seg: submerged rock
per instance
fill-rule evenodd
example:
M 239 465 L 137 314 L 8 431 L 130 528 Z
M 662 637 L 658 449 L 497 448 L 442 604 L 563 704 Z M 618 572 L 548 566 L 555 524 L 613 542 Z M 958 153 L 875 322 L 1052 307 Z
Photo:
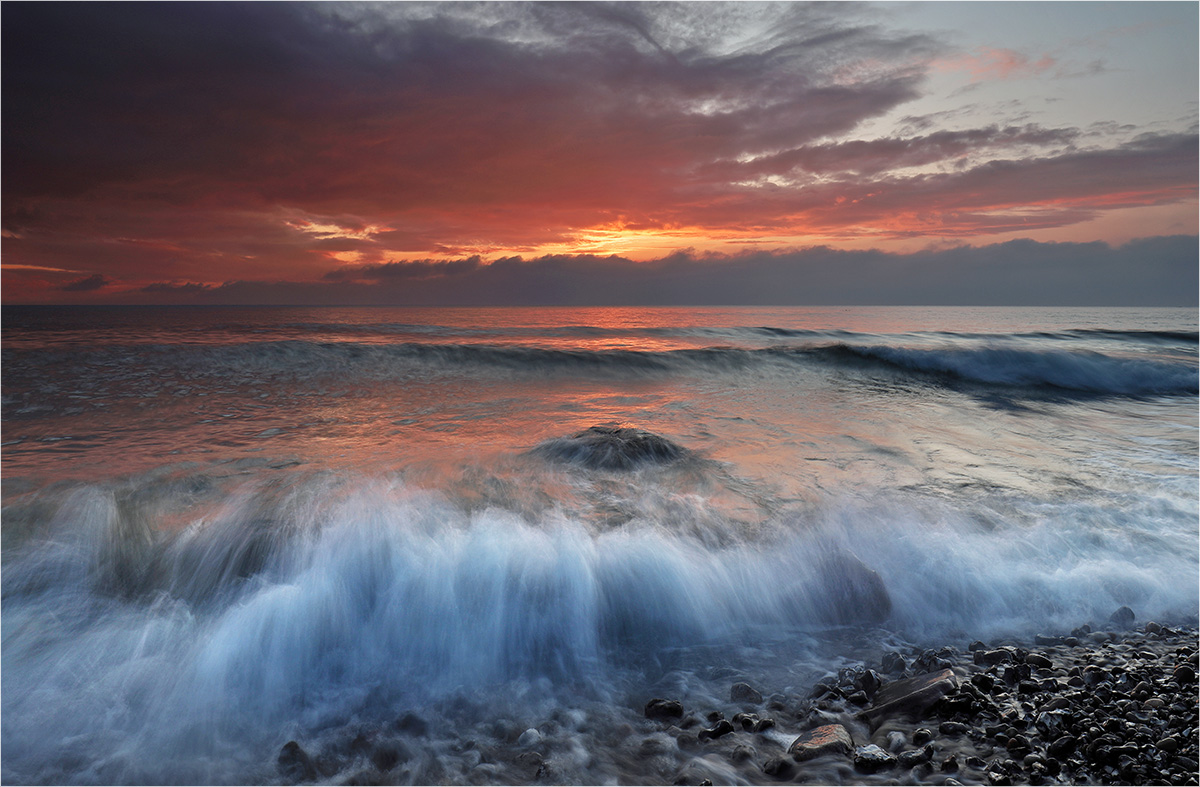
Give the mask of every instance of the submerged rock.
M 887 717 L 901 715 L 919 715 L 947 694 L 957 688 L 958 681 L 951 669 L 947 669 L 893 682 L 883 687 L 876 696 L 874 706 L 863 711 L 859 716 L 874 726 Z
M 311 781 L 317 777 L 316 769 L 310 757 L 295 740 L 288 742 L 282 747 L 277 759 L 277 768 L 284 780 L 290 782 L 300 782 Z
M 675 462 L 689 455 L 690 451 L 661 436 L 632 427 L 593 426 L 568 438 L 559 438 L 546 441 L 534 448 L 532 453 L 550 459 L 584 466 L 591 469 L 612 470 L 630 470 L 643 465 L 663 465 Z
M 740 703 L 761 704 L 763 700 L 762 694 L 748 684 L 743 682 L 739 682 L 734 684 L 731 688 L 730 697 L 730 702 Z
M 662 720 L 679 719 L 683 717 L 683 709 L 682 705 L 679 701 L 659 698 L 653 698 L 646 705 L 644 711 L 645 718 Z
M 845 552 L 836 551 L 822 556 L 818 565 L 818 575 L 823 586 L 827 590 L 824 607 L 819 612 L 826 622 L 841 625 L 853 623 L 876 623 L 884 620 L 892 613 L 892 601 L 881 576 L 853 555 Z

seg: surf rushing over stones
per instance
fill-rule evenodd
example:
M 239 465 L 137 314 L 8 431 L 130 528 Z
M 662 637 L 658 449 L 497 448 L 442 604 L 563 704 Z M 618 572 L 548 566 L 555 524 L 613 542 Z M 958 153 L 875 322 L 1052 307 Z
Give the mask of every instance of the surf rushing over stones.
M 690 450 L 654 433 L 631 427 L 597 425 L 581 431 L 570 437 L 551 439 L 540 444 L 530 452 L 550 460 L 576 465 L 595 470 L 626 471 L 645 466 L 668 465 L 695 455 Z

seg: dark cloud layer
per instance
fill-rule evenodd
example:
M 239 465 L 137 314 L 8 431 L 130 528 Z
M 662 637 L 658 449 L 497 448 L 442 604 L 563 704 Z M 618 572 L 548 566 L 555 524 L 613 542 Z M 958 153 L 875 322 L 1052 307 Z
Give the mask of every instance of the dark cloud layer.
M 617 257 L 547 256 L 529 260 L 511 256 L 486 265 L 477 257 L 453 261 L 415 260 L 337 269 L 319 283 L 233 281 L 208 289 L 196 284 L 156 284 L 146 290 L 157 295 L 202 296 L 201 302 L 247 304 L 442 305 L 814 305 L 1086 305 L 1090 306 L 1195 305 L 1200 281 L 1197 263 L 1200 245 L 1195 235 L 1142 239 L 1115 248 L 1102 243 L 1042 243 L 1023 241 L 909 254 L 837 250 L 821 247 L 792 252 L 694 256 L 683 252 L 645 263 Z

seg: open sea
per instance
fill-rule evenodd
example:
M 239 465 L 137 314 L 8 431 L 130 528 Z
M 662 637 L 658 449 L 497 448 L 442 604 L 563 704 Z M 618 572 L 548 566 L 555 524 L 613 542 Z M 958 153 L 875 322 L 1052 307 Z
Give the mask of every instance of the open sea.
M 350 309 L 5 307 L 2 314 L 2 781 L 12 783 L 277 783 L 276 756 L 290 739 L 333 763 L 335 782 L 362 770 L 353 739 L 388 728 L 409 735 L 388 779 L 422 783 L 527 783 L 517 755 L 535 741 L 551 768 L 542 783 L 670 783 L 673 777 L 633 732 L 650 697 L 680 698 L 687 707 L 725 708 L 733 680 L 784 694 L 805 692 L 824 675 L 892 649 L 1064 632 L 1128 604 L 1141 622 L 1195 624 L 1199 608 L 1197 311 L 1193 309 L 838 308 Z

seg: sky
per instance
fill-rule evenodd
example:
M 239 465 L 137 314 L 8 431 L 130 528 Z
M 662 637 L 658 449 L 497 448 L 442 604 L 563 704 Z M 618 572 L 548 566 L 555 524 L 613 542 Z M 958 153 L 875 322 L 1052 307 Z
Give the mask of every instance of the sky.
M 1197 117 L 1200 5 L 1194 2 L 636 3 L 68 3 L 7 1 L 0 7 L 2 168 L 0 296 L 5 304 L 790 304 L 1194 305 L 1198 290 Z

